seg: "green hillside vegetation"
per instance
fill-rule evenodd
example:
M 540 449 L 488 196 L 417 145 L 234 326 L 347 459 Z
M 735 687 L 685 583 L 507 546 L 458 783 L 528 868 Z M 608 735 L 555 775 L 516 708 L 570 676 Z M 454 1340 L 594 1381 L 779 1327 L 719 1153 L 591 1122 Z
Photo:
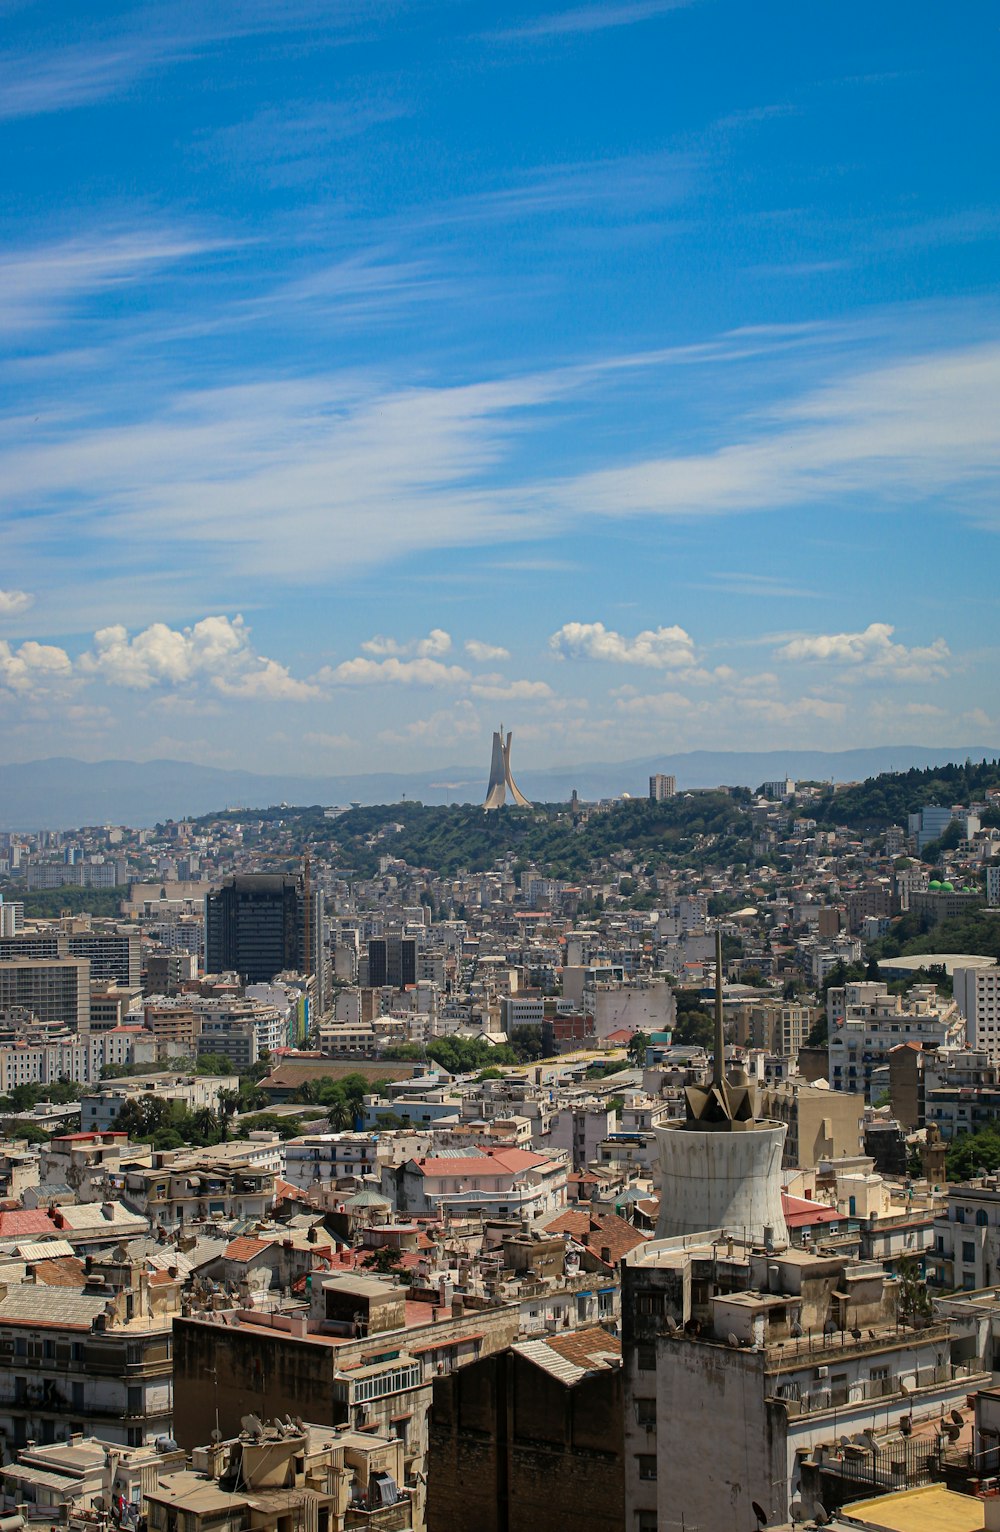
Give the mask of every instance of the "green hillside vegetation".
M 878 958 L 927 953 L 963 953 L 990 956 L 1000 960 L 1000 909 L 979 908 L 935 926 L 912 911 L 900 917 L 887 935 L 870 947 L 869 951 Z
M 952 804 L 981 800 L 988 788 L 1000 787 L 1000 760 L 952 764 L 924 769 L 912 769 L 904 773 L 886 773 L 835 793 L 830 792 L 814 807 L 808 810 L 809 815 L 825 826 L 841 824 L 862 829 L 879 829 L 895 823 L 905 826 L 907 815 L 931 803 Z
M 318 851 L 328 850 L 334 859 L 360 876 L 375 876 L 380 856 L 388 855 L 448 877 L 459 870 L 485 871 L 508 853 L 557 877 L 576 879 L 616 852 L 626 850 L 641 860 L 664 854 L 676 865 L 697 860 L 706 866 L 750 859 L 749 823 L 743 804 L 724 793 L 703 791 L 654 805 L 643 799 L 626 800 L 584 821 L 571 815 L 566 805 L 538 805 L 529 810 L 510 808 L 492 814 L 470 805 L 432 806 L 409 802 L 352 809 L 335 820 L 327 820 L 320 808 L 269 810 L 258 815 L 300 844 L 308 843 Z M 238 815 L 215 815 L 215 822 Z
M 60 888 L 25 892 L 8 890 L 9 899 L 23 900 L 25 917 L 29 919 L 55 919 L 66 909 L 73 914 L 88 912 L 95 916 L 113 918 L 119 916 L 122 902 L 128 890 L 123 887 L 100 889 L 83 888 L 77 885 L 68 885 Z

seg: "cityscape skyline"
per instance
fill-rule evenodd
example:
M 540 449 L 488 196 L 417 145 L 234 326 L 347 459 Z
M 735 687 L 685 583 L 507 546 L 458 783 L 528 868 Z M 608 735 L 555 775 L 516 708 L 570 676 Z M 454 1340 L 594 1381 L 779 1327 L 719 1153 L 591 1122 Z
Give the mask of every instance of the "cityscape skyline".
M 0 583 L 0 705 L 6 762 L 53 756 L 159 758 L 320 775 L 485 759 L 501 707 L 532 767 L 707 749 L 817 748 L 1000 739 L 994 587 L 1000 366 L 988 20 L 896 6 L 812 16 L 779 4 L 751 16 L 733 4 L 497 5 L 256 1 L 231 14 L 174 0 L 158 8 L 8 6 L 0 115 L 8 153 L 8 216 L 0 239 L 5 563 Z

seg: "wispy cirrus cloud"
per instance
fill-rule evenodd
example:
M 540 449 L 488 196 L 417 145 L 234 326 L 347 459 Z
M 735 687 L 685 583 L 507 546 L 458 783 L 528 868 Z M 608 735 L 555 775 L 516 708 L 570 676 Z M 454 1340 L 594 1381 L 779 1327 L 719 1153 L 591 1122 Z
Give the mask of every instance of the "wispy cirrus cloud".
M 530 40 L 593 33 L 644 22 L 694 3 L 694 0 L 625 0 L 624 4 L 610 0 L 605 4 L 594 4 L 553 11 L 533 18 L 506 30 L 489 34 L 494 40 Z
M 42 327 L 62 318 L 70 306 L 124 285 L 150 279 L 154 273 L 227 248 L 225 242 L 153 227 L 113 229 L 15 251 L 0 257 L 0 328 L 9 335 Z

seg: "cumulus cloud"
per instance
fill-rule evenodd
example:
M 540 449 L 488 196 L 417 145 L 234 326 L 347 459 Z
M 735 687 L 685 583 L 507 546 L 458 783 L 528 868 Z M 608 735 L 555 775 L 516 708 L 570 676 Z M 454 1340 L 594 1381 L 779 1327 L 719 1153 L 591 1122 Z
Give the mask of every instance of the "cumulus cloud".
M 19 589 L 4 590 L 0 589 L 0 618 L 16 616 L 28 610 L 34 603 L 34 595 Z
M 49 690 L 56 684 L 71 681 L 73 669 L 71 660 L 63 649 L 29 640 L 15 649 L 8 642 L 0 641 L 0 685 L 6 690 L 22 697 Z
M 461 666 L 444 664 L 440 660 L 427 657 L 405 659 L 392 656 L 379 660 L 359 656 L 333 667 L 324 667 L 315 679 L 322 683 L 353 686 L 371 684 L 415 685 L 432 687 L 461 685 L 470 681 L 470 673 Z
M 163 623 L 155 623 L 132 637 L 122 624 L 111 625 L 95 632 L 92 649 L 79 657 L 78 666 L 80 673 L 129 690 L 146 691 L 158 686 L 176 686 L 203 680 L 225 696 L 270 701 L 303 701 L 321 695 L 318 685 L 293 678 L 285 666 L 256 653 L 250 642 L 250 631 L 241 617 L 210 616 L 185 629 L 173 629 Z
M 452 638 L 444 629 L 434 628 L 425 638 L 400 642 L 391 637 L 379 635 L 361 643 L 360 647 L 365 653 L 380 657 L 395 657 L 416 656 L 421 658 L 440 657 L 450 652 L 452 645 Z
M 549 647 L 559 658 L 584 658 L 650 668 L 680 670 L 692 667 L 695 661 L 694 641 L 684 629 L 676 625 L 643 631 L 631 638 L 606 628 L 601 622 L 587 623 L 569 622 L 550 636 Z
M 909 648 L 892 641 L 894 626 L 884 623 L 872 623 L 863 631 L 797 636 L 775 650 L 777 658 L 793 662 L 827 663 L 862 669 L 870 676 L 916 681 L 944 677 L 949 673 L 950 650 L 945 640 L 939 637 L 928 646 Z
M 510 659 L 510 652 L 505 648 L 475 639 L 470 639 L 465 641 L 464 647 L 466 652 L 473 660 L 483 663 L 504 661 Z

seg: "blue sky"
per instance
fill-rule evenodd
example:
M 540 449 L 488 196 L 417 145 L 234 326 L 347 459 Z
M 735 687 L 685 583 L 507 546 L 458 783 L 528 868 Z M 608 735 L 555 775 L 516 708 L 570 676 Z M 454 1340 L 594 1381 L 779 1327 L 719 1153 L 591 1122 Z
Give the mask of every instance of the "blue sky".
M 132 7 L 1 0 L 0 113 L 6 196 L 0 235 L 0 477 L 4 554 L 0 577 L 0 759 L 170 755 L 211 764 L 334 772 L 483 760 L 499 718 L 516 731 L 522 767 L 710 748 L 1000 743 L 997 618 L 1000 331 L 996 12 L 991 6 L 666 3 L 656 0 L 497 5 L 458 0 L 168 0 Z

